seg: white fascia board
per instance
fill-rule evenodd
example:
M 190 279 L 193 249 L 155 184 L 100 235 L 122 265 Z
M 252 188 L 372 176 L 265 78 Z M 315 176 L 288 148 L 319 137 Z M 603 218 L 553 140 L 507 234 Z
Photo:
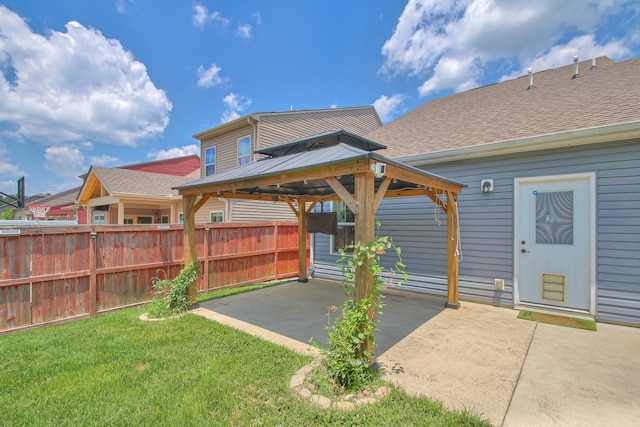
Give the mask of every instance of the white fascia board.
M 584 145 L 640 138 L 640 121 L 625 123 L 550 134 L 491 143 L 451 150 L 442 151 L 404 157 L 395 159 L 412 166 L 432 163 L 437 163 L 500 155 Z

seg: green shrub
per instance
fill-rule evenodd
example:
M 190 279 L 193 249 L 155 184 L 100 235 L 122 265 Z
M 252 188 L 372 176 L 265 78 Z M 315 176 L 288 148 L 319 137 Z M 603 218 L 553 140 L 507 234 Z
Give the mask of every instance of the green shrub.
M 155 318 L 166 317 L 187 311 L 189 307 L 189 300 L 188 289 L 191 284 L 196 281 L 199 276 L 198 268 L 200 263 L 194 262 L 182 269 L 176 277 L 161 279 L 157 277 L 152 280 L 152 285 L 154 292 L 154 296 L 153 300 L 149 305 L 149 312 L 150 316 Z

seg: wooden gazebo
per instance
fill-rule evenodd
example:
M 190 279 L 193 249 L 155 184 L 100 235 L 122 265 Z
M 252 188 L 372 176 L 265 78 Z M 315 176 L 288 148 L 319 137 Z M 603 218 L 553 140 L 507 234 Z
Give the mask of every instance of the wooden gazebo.
M 298 218 L 299 246 L 299 280 L 307 280 L 306 215 L 321 201 L 342 200 L 355 215 L 355 241 L 365 244 L 375 239 L 375 213 L 384 197 L 426 196 L 447 214 L 447 247 L 448 277 L 447 308 L 459 308 L 458 285 L 458 226 L 457 197 L 465 185 L 382 156 L 374 152 L 387 147 L 342 130 L 336 130 L 283 143 L 256 151 L 266 157 L 252 163 L 175 187 L 183 197 L 185 264 L 196 261 L 195 226 L 195 213 L 211 197 L 262 200 L 287 203 Z M 372 293 L 373 277 L 368 273 L 367 266 L 363 265 L 356 272 L 356 301 Z M 195 298 L 195 288 L 191 295 Z

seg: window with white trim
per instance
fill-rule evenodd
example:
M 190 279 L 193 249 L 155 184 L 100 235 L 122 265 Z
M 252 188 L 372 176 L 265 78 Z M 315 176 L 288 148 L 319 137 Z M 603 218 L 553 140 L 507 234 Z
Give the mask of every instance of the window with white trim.
M 338 249 L 343 249 L 348 245 L 352 245 L 355 240 L 355 216 L 343 201 L 332 202 L 332 208 L 334 212 L 337 212 L 338 230 L 338 235 L 331 235 L 331 253 L 338 253 Z
M 210 214 L 210 221 L 211 223 L 224 222 L 224 212 L 222 211 L 211 211 Z
M 247 164 L 251 162 L 251 136 L 246 136 L 237 140 L 238 164 L 240 166 Z
M 213 175 L 216 173 L 216 146 L 205 149 L 205 170 L 206 176 Z
M 102 225 L 106 224 L 106 213 L 104 212 L 95 212 L 93 215 L 93 224 Z
M 179 213 L 179 224 L 184 224 L 184 213 Z

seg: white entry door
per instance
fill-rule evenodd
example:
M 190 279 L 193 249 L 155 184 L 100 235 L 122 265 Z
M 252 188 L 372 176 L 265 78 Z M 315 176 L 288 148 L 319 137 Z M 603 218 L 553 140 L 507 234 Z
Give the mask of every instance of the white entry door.
M 593 175 L 580 175 L 547 177 L 516 180 L 516 234 L 515 251 L 517 282 L 516 303 L 540 305 L 591 312 L 593 311 L 592 258 L 593 232 L 593 212 L 591 190 Z

